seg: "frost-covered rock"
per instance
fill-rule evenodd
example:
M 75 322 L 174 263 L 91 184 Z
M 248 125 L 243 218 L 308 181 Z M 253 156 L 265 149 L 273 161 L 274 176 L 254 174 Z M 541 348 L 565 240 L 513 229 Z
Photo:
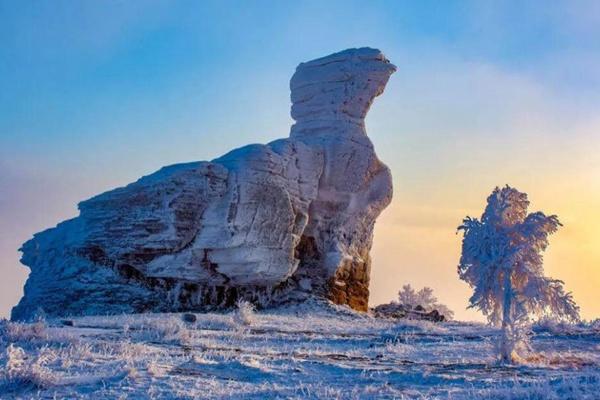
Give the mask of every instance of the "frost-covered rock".
M 13 310 L 13 319 L 29 318 L 40 306 L 51 315 L 112 313 L 202 308 L 208 305 L 232 305 L 241 297 L 260 304 L 324 296 L 339 304 L 346 304 L 358 310 L 367 310 L 372 234 L 375 219 L 391 200 L 392 184 L 390 171 L 377 157 L 365 129 L 364 119 L 374 98 L 381 94 L 394 68 L 378 49 L 363 48 L 347 50 L 299 65 L 291 81 L 292 116 L 295 121 L 289 138 L 267 144 L 242 147 L 210 162 L 197 162 L 166 167 L 127 186 L 107 192 L 79 204 L 80 216 L 36 235 L 22 247 L 22 262 L 31 268 L 24 296 Z
M 391 302 L 389 303 L 379 305 L 373 308 L 373 313 L 376 317 L 383 318 L 403 319 L 420 320 L 425 320 L 433 322 L 443 322 L 449 319 L 442 313 L 436 309 L 428 310 L 422 306 L 418 306 L 414 308 L 400 303 Z

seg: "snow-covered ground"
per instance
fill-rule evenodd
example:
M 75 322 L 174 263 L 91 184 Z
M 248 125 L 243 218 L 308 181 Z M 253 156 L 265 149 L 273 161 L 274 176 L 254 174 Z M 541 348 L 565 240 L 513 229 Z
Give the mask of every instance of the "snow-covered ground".
M 32 324 L 0 323 L 0 398 L 93 398 L 170 399 L 215 398 L 437 398 L 468 399 L 473 398 L 600 399 L 600 327 L 586 325 L 537 329 L 531 342 L 540 355 L 521 366 L 505 366 L 497 364 L 493 353 L 499 331 L 480 324 L 453 322 L 435 324 L 421 321 L 395 321 L 379 319 L 326 304 L 315 302 L 271 310 L 222 313 L 195 314 L 196 322 L 185 322 L 182 314 L 153 314 L 74 318 L 66 321 L 49 321 Z

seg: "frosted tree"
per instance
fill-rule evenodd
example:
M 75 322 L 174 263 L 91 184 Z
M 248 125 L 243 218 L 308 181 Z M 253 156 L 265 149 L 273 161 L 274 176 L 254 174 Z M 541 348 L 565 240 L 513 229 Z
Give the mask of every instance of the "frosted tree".
M 417 301 L 417 295 L 415 291 L 410 284 L 405 284 L 402 288 L 398 293 L 398 297 L 399 303 L 408 306 L 412 308 L 419 304 Z
M 487 205 L 481 219 L 466 217 L 458 230 L 463 231 L 462 252 L 458 272 L 461 279 L 465 281 L 475 290 L 470 300 L 470 307 L 480 309 L 491 323 L 502 327 L 502 338 L 499 344 L 500 359 L 507 362 L 516 360 L 522 352 L 529 350 L 527 336 L 528 328 L 535 318 L 547 317 L 573 321 L 579 320 L 579 310 L 570 293 L 565 293 L 562 281 L 544 276 L 542 254 L 548 246 L 548 237 L 562 227 L 556 215 L 546 216 L 543 212 L 527 213 L 529 204 L 528 195 L 508 186 L 501 189 L 497 187 L 487 199 Z
M 433 294 L 433 288 L 425 287 L 417 291 L 416 292 L 410 284 L 405 284 L 398 293 L 398 299 L 399 303 L 408 308 L 413 309 L 418 306 L 421 306 L 425 311 L 429 312 L 435 310 L 446 318 L 446 320 L 452 320 L 454 313 L 446 305 L 439 303 L 437 298 Z

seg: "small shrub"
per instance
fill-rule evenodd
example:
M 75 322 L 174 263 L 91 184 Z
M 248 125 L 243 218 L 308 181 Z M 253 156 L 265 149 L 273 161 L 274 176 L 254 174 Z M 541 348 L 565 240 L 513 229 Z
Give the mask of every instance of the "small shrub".
M 236 303 L 237 309 L 234 314 L 233 319 L 238 325 L 242 325 L 249 326 L 255 323 L 255 308 L 253 304 L 243 299 L 241 299 Z
M 21 347 L 10 344 L 6 350 L 6 363 L 3 374 L 3 377 L 6 383 L 19 386 L 24 386 L 31 385 L 37 388 L 46 388 L 56 384 L 56 378 L 50 369 L 48 369 L 45 365 L 53 360 L 53 353 L 47 349 L 42 349 L 37 357 L 29 357 Z
M 8 340 L 12 342 L 27 341 L 43 339 L 47 339 L 46 323 L 42 318 L 33 323 L 29 323 L 7 322 L 5 326 L 5 333 Z
M 140 341 L 165 341 L 178 343 L 183 346 L 187 345 L 191 339 L 191 333 L 183 321 L 175 317 L 166 317 L 164 318 L 148 319 L 138 326 L 127 327 L 127 331 L 132 339 Z

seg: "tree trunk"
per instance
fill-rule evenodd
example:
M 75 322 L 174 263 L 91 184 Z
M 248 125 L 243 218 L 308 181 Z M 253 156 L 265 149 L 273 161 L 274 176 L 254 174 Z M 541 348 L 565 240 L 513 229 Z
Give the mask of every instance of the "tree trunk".
M 502 362 L 512 362 L 512 355 L 514 348 L 513 322 L 511 313 L 513 292 L 512 289 L 511 272 L 511 268 L 506 268 L 504 272 L 504 278 L 503 287 L 504 291 L 503 308 L 502 331 L 502 335 L 500 352 Z

